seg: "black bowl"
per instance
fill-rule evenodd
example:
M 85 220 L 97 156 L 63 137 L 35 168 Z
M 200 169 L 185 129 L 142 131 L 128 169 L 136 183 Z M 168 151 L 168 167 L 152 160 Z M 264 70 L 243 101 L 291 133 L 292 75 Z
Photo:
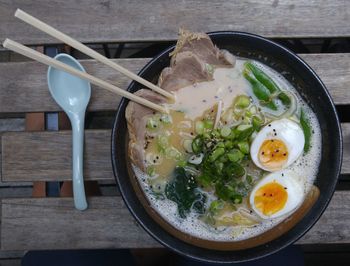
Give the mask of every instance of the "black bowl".
M 129 100 L 122 99 L 118 108 L 112 133 L 112 160 L 114 174 L 122 196 L 128 208 L 135 218 L 150 235 L 165 246 L 178 253 L 195 259 L 210 262 L 242 262 L 260 258 L 273 253 L 295 242 L 301 237 L 314 225 L 326 208 L 334 192 L 340 172 L 342 159 L 342 139 L 340 126 L 335 107 L 325 86 L 312 69 L 299 57 L 287 49 L 271 41 L 256 35 L 239 32 L 214 32 L 209 34 L 214 43 L 221 49 L 225 49 L 236 55 L 260 61 L 281 73 L 296 89 L 317 115 L 321 127 L 322 137 L 322 157 L 315 185 L 320 189 L 320 196 L 309 212 L 291 229 L 279 237 L 265 244 L 251 248 L 237 251 L 225 251 L 206 249 L 185 242 L 170 234 L 154 220 L 141 203 L 137 194 L 132 184 L 127 153 L 128 137 L 125 116 L 125 109 Z M 174 49 L 173 45 L 154 58 L 140 71 L 139 75 L 148 80 L 156 82 L 162 69 L 168 66 L 170 61 L 169 53 Z M 133 92 L 139 90 L 143 86 L 133 81 L 128 87 L 128 91 Z

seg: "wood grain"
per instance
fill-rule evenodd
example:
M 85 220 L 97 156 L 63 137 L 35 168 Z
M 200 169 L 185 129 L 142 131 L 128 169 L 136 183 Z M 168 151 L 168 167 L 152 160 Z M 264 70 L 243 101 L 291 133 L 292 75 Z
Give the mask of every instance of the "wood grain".
M 71 1 L 67 4 L 65 0 L 55 0 L 48 2 L 44 0 L 28 1 L 13 0 L 0 2 L 0 43 L 6 36 L 26 44 L 40 44 L 57 43 L 56 40 L 23 23 L 13 17 L 14 11 L 18 7 L 83 42 L 110 42 L 176 40 L 178 30 L 181 26 L 189 28 L 194 31 L 201 31 L 205 32 L 221 30 L 233 30 L 251 32 L 270 37 L 350 37 L 350 26 L 349 22 L 350 10 L 350 2 L 341 0 L 303 1 L 288 0 L 280 1 L 276 0 L 246 1 L 235 0 L 231 1 L 220 0 L 214 1 L 201 1 L 195 0 L 175 1 L 167 0 L 133 1 L 123 0 L 117 1 L 103 0 L 99 1 L 91 0 L 81 1 L 77 0 Z
M 53 100 L 48 90 L 46 77 L 47 67 L 36 62 L 25 62 L 21 63 L 4 63 L 0 64 L 0 112 L 10 113 L 31 112 L 52 112 L 61 111 L 61 109 Z M 95 76 L 108 81 L 117 86 L 125 89 L 131 81 L 128 78 L 108 67 L 93 60 L 83 60 L 82 63 L 87 72 Z M 90 103 L 88 109 L 96 111 L 107 110 L 116 110 L 121 97 L 108 91 L 92 86 L 92 93 Z M 116 60 L 121 65 L 136 73 L 150 59 L 124 59 L 122 60 Z
M 14 132 L 4 133 L 2 137 L 2 181 L 46 181 L 71 180 L 71 133 L 68 131 L 60 131 L 58 132 Z M 85 137 L 85 141 L 84 176 L 85 180 L 113 180 L 113 175 L 111 167 L 110 146 L 110 130 L 86 130 Z M 344 151 L 344 155 L 342 169 L 342 174 L 350 174 L 350 134 L 350 123 L 343 123 Z
M 97 197 L 89 199 L 89 210 L 82 212 L 75 210 L 71 199 L 64 198 L 28 199 L 2 199 L 1 244 L 2 250 L 70 249 L 128 248 L 140 248 L 161 247 L 158 243 L 149 236 L 134 220 L 120 197 Z M 350 243 L 350 230 L 348 225 L 350 221 L 350 207 L 348 203 L 350 199 L 350 191 L 337 191 L 326 211 L 317 223 L 297 244 L 311 244 Z
M 57 132 L 22 132 L 17 134 L 12 132 L 2 134 L 2 176 L 4 181 L 17 180 L 27 181 L 31 180 L 38 181 L 47 181 L 70 180 L 72 176 L 71 169 L 72 140 L 71 131 L 61 131 Z M 113 179 L 110 152 L 110 142 L 111 134 L 109 130 L 86 130 L 85 137 L 84 162 L 84 176 L 85 180 L 90 180 Z
M 7 250 L 64 249 L 89 248 L 137 248 L 158 247 L 160 246 L 137 225 L 120 197 L 97 197 L 88 199 L 89 209 L 83 212 L 75 210 L 72 199 L 68 198 L 22 199 L 2 199 L 1 250 Z
M 53 112 L 61 110 L 59 106 L 55 103 L 49 93 L 47 86 L 46 75 L 47 67 L 35 62 L 24 62 L 20 63 L 4 63 L 0 64 L 0 113 L 43 112 Z M 317 72 L 329 90 L 336 104 L 350 104 L 350 91 L 348 85 L 350 82 L 350 54 L 308 54 L 302 56 Z M 105 80 L 110 81 L 117 86 L 125 89 L 131 81 L 129 79 L 106 66 L 100 64 L 93 60 L 82 60 L 81 62 L 89 73 Z M 93 85 L 92 96 L 88 109 L 91 111 L 116 110 L 120 97 L 102 89 L 97 88 Z M 150 59 L 117 59 L 116 62 L 129 69 L 134 72 L 138 72 Z

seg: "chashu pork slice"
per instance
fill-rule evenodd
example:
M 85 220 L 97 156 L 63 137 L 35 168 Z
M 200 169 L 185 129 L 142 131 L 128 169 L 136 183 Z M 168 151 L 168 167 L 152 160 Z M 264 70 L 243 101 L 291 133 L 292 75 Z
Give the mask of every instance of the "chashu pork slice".
M 180 30 L 180 35 L 175 49 L 172 55 L 170 67 L 167 67 L 162 71 L 157 84 L 163 89 L 169 91 L 174 91 L 198 82 L 209 81 L 213 79 L 213 67 L 233 67 L 235 63 L 235 57 L 226 51 L 218 49 L 212 42 L 208 35 L 201 33 L 193 33 L 184 30 Z M 147 137 L 146 126 L 147 120 L 155 111 L 133 102 L 129 102 L 125 114 L 128 126 L 129 138 L 129 156 L 133 164 L 140 168 L 142 171 L 146 171 L 146 161 L 145 148 L 147 144 Z M 167 102 L 166 98 L 154 92 L 147 89 L 143 89 L 136 92 L 135 94 L 158 104 Z
M 133 164 L 139 167 L 142 172 L 146 170 L 145 146 L 147 142 L 146 138 L 147 136 L 146 132 L 146 128 L 147 118 L 155 113 L 152 109 L 130 101 L 126 109 L 125 114 L 129 135 L 129 146 L 128 150 L 129 156 Z M 153 102 L 153 103 L 160 104 L 164 103 L 168 100 L 161 95 L 157 93 L 147 89 L 142 89 L 134 93 L 134 94 L 141 97 Z

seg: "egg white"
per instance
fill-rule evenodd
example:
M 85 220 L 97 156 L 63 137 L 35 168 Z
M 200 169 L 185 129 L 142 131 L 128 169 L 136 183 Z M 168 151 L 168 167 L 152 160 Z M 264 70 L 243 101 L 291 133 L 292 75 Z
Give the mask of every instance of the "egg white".
M 299 124 L 287 118 L 282 119 L 273 121 L 260 130 L 255 137 L 251 145 L 250 152 L 251 157 L 254 163 L 260 168 L 264 170 L 272 172 L 278 170 L 283 169 L 289 166 L 298 159 L 301 154 L 302 154 L 305 142 L 304 135 L 303 131 Z M 288 158 L 284 165 L 279 169 L 271 169 L 261 164 L 258 157 L 260 148 L 265 140 L 269 140 L 270 139 L 279 139 L 285 144 L 288 151 Z
M 251 207 L 261 218 L 266 219 L 271 219 L 279 217 L 288 214 L 294 210 L 303 202 L 305 195 L 303 190 L 303 186 L 306 181 L 302 178 L 296 175 L 293 171 L 287 170 L 280 171 L 271 173 L 264 177 L 256 184 L 251 193 L 249 198 L 249 202 Z M 286 188 L 287 195 L 287 200 L 283 208 L 277 212 L 269 216 L 264 215 L 255 205 L 254 200 L 255 195 L 258 189 L 266 184 L 271 182 L 275 182 Z

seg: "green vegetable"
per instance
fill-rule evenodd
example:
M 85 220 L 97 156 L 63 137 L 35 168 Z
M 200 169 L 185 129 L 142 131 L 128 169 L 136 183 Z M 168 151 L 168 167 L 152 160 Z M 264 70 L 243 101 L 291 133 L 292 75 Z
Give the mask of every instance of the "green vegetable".
M 220 133 L 222 137 L 226 138 L 230 136 L 231 132 L 231 131 L 230 127 L 226 126 L 225 126 L 221 128 Z
M 204 124 L 204 128 L 207 129 L 212 129 L 214 125 L 214 122 L 211 120 L 207 120 L 209 119 L 203 121 Z
M 251 62 L 245 62 L 245 69 L 243 73 L 245 77 L 251 84 L 253 88 L 253 92 L 258 99 L 263 101 L 263 104 L 267 107 L 273 110 L 277 110 L 277 107 L 272 98 L 273 94 L 278 96 L 273 97 L 277 97 L 285 106 L 289 107 L 291 104 L 291 100 L 287 93 L 281 90 L 278 85 L 274 82 L 272 78 L 270 77 L 256 65 Z M 268 94 L 265 89 L 269 90 L 270 95 L 268 100 Z M 250 71 L 253 75 L 250 76 Z M 255 77 L 255 81 L 253 77 L 253 76 Z
M 204 130 L 204 123 L 201 121 L 197 121 L 195 124 L 195 130 L 197 134 L 203 134 Z
M 237 145 L 240 150 L 243 154 L 249 154 L 249 143 L 246 141 L 240 141 L 242 142 L 238 142 Z
M 278 95 L 278 97 L 285 106 L 289 107 L 291 104 L 291 100 L 289 96 L 284 92 L 280 92 Z
M 223 168 L 223 172 L 226 176 L 226 178 L 228 178 L 235 177 L 235 178 L 243 176 L 245 174 L 245 170 L 239 163 L 235 162 L 230 162 L 229 164 L 225 165 L 225 168 Z
M 252 119 L 252 123 L 254 130 L 259 131 L 261 127 L 263 124 L 263 120 L 257 116 L 253 116 Z
M 194 140 L 192 142 L 192 149 L 195 154 L 200 154 L 198 153 L 202 152 L 204 144 L 203 139 L 204 138 L 200 135 L 199 135 L 197 136 L 196 136 Z
M 249 81 L 252 86 L 254 95 L 260 100 L 264 101 L 265 102 L 269 102 L 271 94 L 269 90 L 253 76 L 249 70 L 245 69 L 244 68 L 243 74 L 245 78 Z
M 177 204 L 179 216 L 182 218 L 185 218 L 192 208 L 199 213 L 204 213 L 205 210 L 206 196 L 198 191 L 197 187 L 197 183 L 193 175 L 192 175 L 183 168 L 181 167 L 177 167 L 174 172 L 174 176 L 172 180 L 166 185 L 165 190 L 165 194 L 168 199 L 173 201 Z
M 158 151 L 161 152 L 165 152 L 165 151 L 169 145 L 168 136 L 164 135 L 160 135 L 157 137 L 157 141 Z
M 236 149 L 232 149 L 227 155 L 228 159 L 232 162 L 239 162 L 244 156 L 244 155 L 240 150 Z
M 280 89 L 274 81 L 264 72 L 257 66 L 251 62 L 249 62 L 249 61 L 245 63 L 245 67 L 249 69 L 254 75 L 256 79 L 260 82 L 268 89 L 270 93 L 274 93 L 280 91 Z
M 232 141 L 228 140 L 226 142 L 225 140 L 224 146 L 225 144 L 225 149 L 229 149 L 233 148 L 234 144 Z
M 304 147 L 304 152 L 306 153 L 309 151 L 310 147 L 310 142 L 312 131 L 312 127 L 311 129 L 310 123 L 305 114 L 302 108 L 300 118 L 300 123 L 304 133 L 305 142 Z
M 212 201 L 209 207 L 208 211 L 213 215 L 219 210 L 223 208 L 224 204 L 225 203 L 221 200 L 216 200 Z
M 241 125 L 237 127 L 236 130 L 235 135 L 236 133 L 236 138 L 238 141 L 242 141 L 248 139 L 250 136 L 254 131 L 254 129 L 252 125 Z
M 248 107 L 250 104 L 250 98 L 248 96 L 244 95 L 240 95 L 235 98 L 235 106 L 236 106 L 243 109 L 244 108 Z
M 262 103 L 262 105 L 272 110 L 277 110 L 277 106 L 274 100 L 272 99 L 270 102 L 266 103 Z
M 165 149 L 165 153 L 166 157 L 170 159 L 172 158 L 178 161 L 182 159 L 182 155 L 181 152 L 180 152 L 175 148 L 171 146 L 172 147 L 169 147 Z
M 225 153 L 225 149 L 223 147 L 219 147 L 215 149 L 210 156 L 209 159 L 212 163 L 214 161 L 218 158 Z
M 237 193 L 234 189 L 234 188 L 228 185 L 226 185 L 222 183 L 217 183 L 215 187 L 215 191 L 217 196 L 221 199 L 226 201 L 230 201 L 236 204 L 241 203 L 242 201 L 242 196 Z
M 203 173 L 200 175 L 196 177 L 198 178 L 196 178 L 198 182 L 199 183 L 205 187 L 209 187 L 212 183 L 213 180 L 212 179 L 211 175 L 207 173 Z
M 148 119 L 146 124 L 146 128 L 150 130 L 154 130 L 158 129 L 160 124 L 159 123 L 159 119 L 154 118 L 156 117 L 152 117 Z
M 247 175 L 246 178 L 246 180 L 249 185 L 253 185 L 253 177 L 251 175 Z
M 150 166 L 148 166 L 146 170 L 148 176 L 154 176 L 156 174 L 155 169 L 156 168 L 152 165 Z

